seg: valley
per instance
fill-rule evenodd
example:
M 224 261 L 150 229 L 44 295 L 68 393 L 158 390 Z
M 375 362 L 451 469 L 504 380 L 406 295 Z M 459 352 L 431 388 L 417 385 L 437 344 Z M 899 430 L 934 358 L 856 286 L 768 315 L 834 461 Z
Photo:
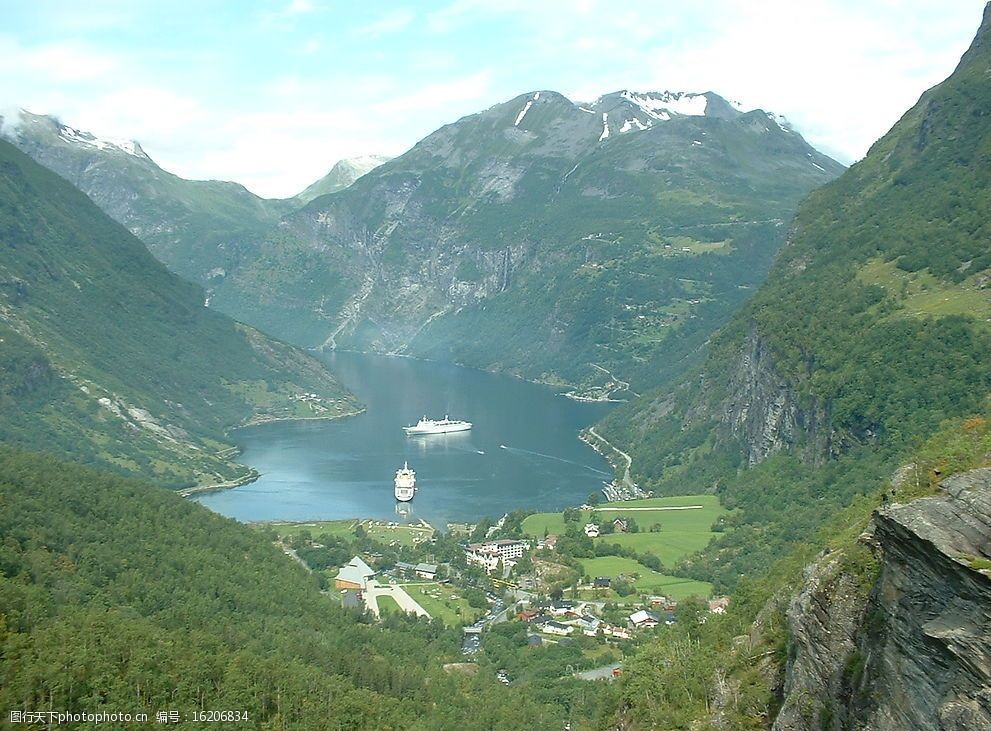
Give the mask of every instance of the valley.
M 298 3 L 224 23 L 229 38 L 250 38 L 255 65 L 197 55 L 201 81 L 216 92 L 218 106 L 187 103 L 150 85 L 134 98 L 171 114 L 141 113 L 148 142 L 101 136 L 54 116 L 4 107 L 0 131 L 0 725 L 17 725 L 49 712 L 150 714 L 134 727 L 159 727 L 172 709 L 193 728 L 213 709 L 235 709 L 244 728 L 638 731 L 967 731 L 991 728 L 991 52 L 991 6 L 952 73 L 941 72 L 905 22 L 921 9 L 862 8 L 913 51 L 912 69 L 939 78 L 849 168 L 818 150 L 782 115 L 710 92 L 619 90 L 582 102 L 548 88 L 512 91 L 561 80 L 546 57 L 507 86 L 520 46 L 508 42 L 500 66 L 480 70 L 464 47 L 458 61 L 478 74 L 388 97 L 389 78 L 411 79 L 449 63 L 444 54 L 423 55 L 423 39 L 453 43 L 480 10 L 472 4 L 374 19 L 340 8 L 336 46 L 354 38 L 386 59 L 409 42 L 410 57 L 385 74 L 370 54 L 340 66 L 366 88 L 343 106 L 321 68 L 327 7 Z M 814 138 L 830 149 L 895 88 L 870 91 L 856 32 L 830 55 L 830 70 L 852 87 L 822 115 L 831 87 L 814 74 L 798 90 L 766 72 Z M 349 153 L 318 164 L 298 194 L 264 198 L 236 182 L 185 179 L 164 167 L 239 169 L 275 177 L 314 140 L 312 129 Z M 572 40 L 618 68 L 645 47 L 631 27 L 613 45 L 614 19 L 583 3 L 540 28 L 552 46 L 579 15 L 599 18 L 602 38 Z M 110 54 L 29 98 L 67 99 L 73 83 L 98 89 L 115 62 Z M 363 154 L 395 120 L 425 125 L 415 143 Z M 87 119 L 138 119 L 119 96 L 95 95 Z M 746 54 L 717 57 L 745 74 L 764 51 L 752 24 Z M 869 59 L 908 72 L 872 25 Z M 800 78 L 805 50 L 785 43 L 774 64 Z M 19 65 L 14 79 L 79 51 L 66 46 Z M 444 416 L 462 430 L 410 435 L 403 427 Z M 251 95 L 219 90 L 235 69 L 251 76 Z M 152 56 L 182 67 L 183 54 L 146 36 Z M 685 56 L 657 34 L 658 54 L 647 54 L 658 67 Z M 503 12 L 487 8 L 486 33 L 504 41 Z M 268 104 L 265 112 L 236 113 L 233 96 Z M 298 69 L 275 79 L 263 70 L 277 61 Z M 848 9 L 816 10 L 852 28 Z M 686 28 L 676 12 L 664 20 L 677 40 Z M 584 90 L 611 74 L 558 86 Z M 194 31 L 209 37 L 207 10 Z M 2 46 L 16 56 L 28 41 Z

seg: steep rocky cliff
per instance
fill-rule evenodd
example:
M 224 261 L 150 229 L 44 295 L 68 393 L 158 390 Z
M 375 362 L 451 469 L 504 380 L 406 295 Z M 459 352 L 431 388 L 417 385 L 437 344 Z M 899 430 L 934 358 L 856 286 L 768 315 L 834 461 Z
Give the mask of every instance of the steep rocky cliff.
M 792 649 L 787 669 L 784 704 L 773 728 L 778 731 L 851 729 L 969 731 L 991 728 L 991 469 L 979 469 L 942 481 L 939 495 L 882 507 L 875 514 L 872 531 L 863 538 L 874 548 L 881 569 L 868 594 L 857 576 L 840 570 L 837 555 L 826 556 L 808 570 L 805 585 L 788 612 Z
M 867 154 L 838 179 L 813 192 L 800 206 L 785 244 L 764 285 L 712 341 L 707 361 L 676 393 L 677 406 L 663 419 L 645 417 L 673 399 L 669 388 L 613 413 L 603 427 L 607 435 L 627 444 L 642 480 L 663 479 L 665 466 L 687 463 L 696 450 L 722 446 L 752 466 L 779 452 L 795 454 L 815 465 L 859 447 L 897 448 L 934 430 L 942 419 L 978 410 L 991 385 L 988 350 L 991 345 L 991 203 L 987 150 L 991 140 L 991 76 L 991 10 L 987 10 L 978 34 L 951 77 L 929 90 Z M 658 459 L 650 454 L 660 445 L 681 453 Z

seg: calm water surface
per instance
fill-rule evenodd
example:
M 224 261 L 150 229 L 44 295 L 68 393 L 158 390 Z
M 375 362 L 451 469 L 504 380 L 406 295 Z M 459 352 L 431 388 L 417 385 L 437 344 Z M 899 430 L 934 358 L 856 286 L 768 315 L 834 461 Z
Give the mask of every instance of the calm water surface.
M 400 520 L 424 519 L 438 527 L 449 521 L 470 521 L 523 507 L 552 511 L 581 502 L 612 476 L 607 462 L 577 439 L 577 431 L 606 415 L 610 405 L 578 403 L 534 384 L 448 364 L 348 353 L 335 353 L 326 357 L 331 368 L 368 408 L 363 415 L 339 421 L 279 422 L 240 430 L 233 437 L 243 450 L 240 460 L 263 473 L 259 481 L 236 489 L 202 495 L 195 499 L 217 512 L 243 521 L 332 519 L 358 517 Z M 441 419 L 445 414 L 475 423 L 471 432 L 407 438 L 401 427 L 416 422 L 422 415 Z M 406 459 L 416 472 L 419 490 L 406 515 L 399 515 L 393 493 L 393 475 Z

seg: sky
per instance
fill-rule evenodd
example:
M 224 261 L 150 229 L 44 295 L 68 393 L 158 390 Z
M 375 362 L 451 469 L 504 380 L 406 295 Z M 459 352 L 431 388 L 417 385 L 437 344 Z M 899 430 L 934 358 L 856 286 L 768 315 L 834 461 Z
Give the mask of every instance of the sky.
M 576 101 L 590 101 L 613 90 L 710 92 L 786 116 L 815 147 L 847 164 L 857 160 L 930 87 L 950 74 L 977 30 L 985 0 L 622 0 L 441 0 L 437 2 L 310 0 L 233 1 L 141 0 L 0 0 L 0 107 L 56 115 L 65 123 L 103 136 L 136 139 L 161 166 L 186 178 L 234 180 L 267 197 L 289 197 L 326 173 L 337 159 L 367 154 L 398 155 L 442 125 L 533 90 L 556 90 Z

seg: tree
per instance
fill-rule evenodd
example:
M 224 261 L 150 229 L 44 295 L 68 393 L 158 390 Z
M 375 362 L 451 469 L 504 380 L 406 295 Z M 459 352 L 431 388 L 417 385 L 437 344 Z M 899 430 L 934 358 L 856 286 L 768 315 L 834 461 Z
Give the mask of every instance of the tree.
M 563 515 L 563 519 L 566 524 L 570 523 L 579 522 L 581 521 L 582 517 L 581 511 L 577 508 L 572 507 L 564 508 Z
M 593 506 L 593 507 L 599 505 L 601 501 L 601 496 L 599 492 L 593 492 L 588 496 L 586 500 L 586 504 Z
M 355 527 L 353 532 L 357 539 L 365 539 L 367 536 L 367 531 L 364 526 L 359 522 Z
M 635 586 L 628 580 L 622 577 L 615 577 L 611 583 L 611 588 L 620 596 L 625 597 L 635 593 Z

